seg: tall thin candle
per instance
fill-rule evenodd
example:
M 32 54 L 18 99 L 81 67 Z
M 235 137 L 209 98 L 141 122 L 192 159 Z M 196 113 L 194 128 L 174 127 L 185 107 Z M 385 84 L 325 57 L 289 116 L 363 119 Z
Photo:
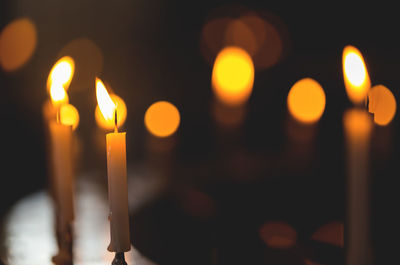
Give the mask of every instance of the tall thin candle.
M 125 264 L 123 253 L 130 250 L 129 221 L 127 183 L 126 154 L 126 133 L 122 132 L 118 132 L 116 106 L 109 95 L 104 85 L 100 79 L 96 79 L 96 94 L 99 107 L 105 119 L 113 119 L 115 123 L 115 127 L 114 132 L 106 134 L 107 162 L 108 186 L 110 214 L 109 214 L 111 238 L 110 244 L 108 248 L 109 252 L 116 252 L 116 257 L 114 262 L 121 262 L 119 264 Z

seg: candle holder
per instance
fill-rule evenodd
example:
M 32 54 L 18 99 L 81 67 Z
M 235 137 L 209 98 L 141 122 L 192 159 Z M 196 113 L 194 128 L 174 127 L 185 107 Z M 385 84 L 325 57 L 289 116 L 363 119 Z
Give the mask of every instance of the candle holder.
M 124 253 L 125 252 L 117 252 L 116 251 L 115 256 L 112 262 L 112 265 L 128 265 L 125 260 Z

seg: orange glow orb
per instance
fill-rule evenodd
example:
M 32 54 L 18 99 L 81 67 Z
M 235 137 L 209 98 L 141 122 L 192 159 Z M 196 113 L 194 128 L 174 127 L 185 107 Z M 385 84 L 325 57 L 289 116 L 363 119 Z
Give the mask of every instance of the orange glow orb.
M 125 103 L 122 98 L 114 94 L 111 94 L 110 97 L 116 106 L 117 114 L 117 126 L 120 127 L 125 123 L 127 116 L 127 108 Z M 97 125 L 101 128 L 105 130 L 110 130 L 114 129 L 115 123 L 114 119 L 105 119 L 98 105 L 95 110 L 95 118 Z
M 294 84 L 289 92 L 287 99 L 287 103 L 289 111 L 294 118 L 299 121 L 303 123 L 313 123 L 319 120 L 323 113 L 325 108 L 326 103 L 326 99 L 324 91 L 321 85 L 316 81 L 310 78 L 305 78 L 298 81 Z
M 180 115 L 178 109 L 172 104 L 166 101 L 159 101 L 152 104 L 147 110 L 145 114 L 144 121 L 146 127 L 149 132 L 155 136 L 160 137 L 167 137 L 171 135 L 176 131 L 179 126 L 180 122 Z
M 371 84 L 367 69 L 362 55 L 360 51 L 356 48 L 352 46 L 346 46 L 343 51 L 343 59 L 342 57 L 343 69 L 344 81 L 348 97 L 355 104 L 362 104 L 364 101 L 370 88 Z
M 60 108 L 60 122 L 65 125 L 69 125 L 72 126 L 73 131 L 74 130 L 78 127 L 79 123 L 79 113 L 75 107 L 73 105 L 69 104 L 62 104 Z
M 374 122 L 379 125 L 384 126 L 390 123 L 395 115 L 397 106 L 395 97 L 389 89 L 382 85 L 377 85 L 372 88 L 368 95 L 369 99 L 369 112 L 374 114 Z
M 251 94 L 254 81 L 254 66 L 251 57 L 247 52 L 240 48 L 231 46 L 223 49 L 218 55 L 215 61 L 212 73 L 212 87 L 217 98 L 225 104 L 233 106 L 241 105 L 247 101 Z
M 26 63 L 31 57 L 36 47 L 37 41 L 37 33 L 36 28 L 32 21 L 26 18 L 22 18 L 13 21 L 6 26 L 0 34 L 0 66 L 6 71 L 15 71 Z

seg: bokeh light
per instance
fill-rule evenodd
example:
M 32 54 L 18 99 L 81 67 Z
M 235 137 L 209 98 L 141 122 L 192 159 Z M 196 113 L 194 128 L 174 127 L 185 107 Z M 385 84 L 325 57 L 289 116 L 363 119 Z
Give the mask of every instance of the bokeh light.
M 244 8 L 238 9 L 226 9 L 220 10 L 224 14 L 208 20 L 203 27 L 201 34 L 200 45 L 203 56 L 208 62 L 213 63 L 213 59 L 217 56 L 218 52 L 225 47 L 232 46 L 239 47 L 246 51 L 252 58 L 256 70 L 262 70 L 271 67 L 280 61 L 283 57 L 285 49 L 290 45 L 285 45 L 288 38 L 284 37 L 287 32 L 286 27 L 278 17 L 268 12 L 260 12 L 248 11 Z
M 370 79 L 368 73 L 363 57 L 361 53 L 358 49 L 353 46 L 346 46 L 343 51 L 343 59 L 342 57 L 344 81 L 348 97 L 355 104 L 360 104 L 364 103 L 366 97 L 371 85 Z
M 319 120 L 323 113 L 325 108 L 326 102 L 325 94 L 323 88 L 318 82 L 313 79 L 309 78 L 305 78 L 296 82 L 292 87 L 288 94 L 287 101 L 288 108 L 292 116 L 297 120 L 303 123 L 313 123 Z
M 110 94 L 110 96 L 111 100 L 115 103 L 117 111 L 117 125 L 118 127 L 122 127 L 126 120 L 127 116 L 127 108 L 125 103 L 124 100 L 115 94 Z M 101 128 L 105 130 L 109 130 L 114 129 L 115 123 L 114 119 L 105 119 L 100 110 L 99 106 L 96 106 L 95 113 L 95 118 L 97 125 Z
M 344 247 L 344 226 L 342 222 L 335 221 L 330 223 L 329 223 L 318 228 L 313 234 L 311 238 L 313 240 L 324 243 L 329 244 L 340 247 Z
M 369 103 L 368 108 L 369 112 L 374 114 L 374 122 L 379 125 L 383 126 L 387 125 L 391 122 L 395 115 L 397 106 L 395 97 L 389 89 L 382 85 L 378 85 L 373 87 L 372 87 L 368 95 Z
M 65 90 L 68 90 L 69 86 L 70 83 L 74 74 L 75 66 L 74 60 L 69 56 L 64 56 L 57 61 L 52 68 L 48 77 L 47 84 L 48 90 L 54 84 L 63 86 Z
M 14 71 L 18 69 L 28 62 L 28 61 L 32 56 L 35 50 L 37 43 L 37 31 L 34 23 L 30 19 L 26 18 L 22 18 L 14 20 L 10 23 L 4 28 L 0 34 L 0 64 L 2 68 L 6 71 Z
M 292 247 L 296 244 L 297 238 L 297 233 L 295 229 L 288 224 L 283 222 L 269 222 L 262 225 L 259 231 L 261 237 L 268 247 L 282 249 L 286 249 Z
M 159 101 L 152 104 L 147 110 L 145 114 L 144 121 L 146 127 L 149 132 L 153 135 L 157 137 L 167 137 L 171 135 L 176 131 L 179 126 L 180 122 L 180 115 L 178 109 L 172 104 L 166 101 Z
M 72 126 L 73 131 L 74 130 L 78 127 L 79 123 L 79 113 L 78 111 L 73 105 L 69 104 L 62 104 L 60 108 L 60 123 L 66 125 Z
M 62 48 L 58 54 L 59 57 L 69 56 L 73 58 L 75 62 L 75 77 L 72 83 L 74 91 L 83 91 L 89 87 L 91 87 L 93 83 L 93 79 L 97 76 L 100 76 L 103 68 L 103 55 L 101 50 L 96 43 L 91 40 L 87 38 L 80 38 L 72 40 L 68 43 Z
M 251 94 L 254 80 L 254 66 L 251 58 L 247 52 L 240 48 L 236 47 L 226 47 L 218 55 L 215 61 L 212 73 L 212 86 L 215 94 L 218 99 L 225 104 L 234 106 L 241 105 L 247 101 Z

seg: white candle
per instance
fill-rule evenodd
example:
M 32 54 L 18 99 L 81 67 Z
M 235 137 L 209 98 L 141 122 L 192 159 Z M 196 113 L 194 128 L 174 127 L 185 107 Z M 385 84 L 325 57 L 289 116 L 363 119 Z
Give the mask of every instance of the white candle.
M 119 133 L 117 126 L 117 109 L 115 104 L 108 93 L 104 85 L 100 79 L 96 79 L 96 94 L 99 108 L 101 112 L 106 120 L 113 120 L 115 125 L 115 132 L 106 134 L 107 162 L 108 184 L 108 192 L 110 212 L 109 216 L 111 240 L 108 249 L 110 251 L 120 253 L 130 251 L 129 213 L 128 208 L 127 177 L 126 162 L 126 133 Z
M 70 225 L 74 218 L 73 193 L 73 182 L 72 149 L 72 126 L 63 125 L 52 120 L 49 124 L 49 129 L 51 142 L 51 151 L 53 179 L 53 187 L 55 190 L 54 195 L 58 209 L 58 220 L 61 229 L 65 229 L 68 225 Z
M 371 118 L 365 110 L 354 108 L 346 112 L 344 116 L 344 127 L 347 144 L 347 217 L 347 238 L 346 242 L 347 254 L 347 264 L 356 265 L 366 265 L 371 264 L 371 249 L 370 226 L 370 181 L 368 172 L 369 170 L 369 154 L 370 138 L 372 126 L 372 122 Z
M 124 252 L 129 251 L 130 247 L 129 225 L 128 204 L 127 181 L 126 158 L 126 133 L 113 132 L 106 135 L 107 153 L 108 185 L 108 191 L 110 211 L 109 220 L 110 218 L 111 241 L 108 250 L 114 252 Z

